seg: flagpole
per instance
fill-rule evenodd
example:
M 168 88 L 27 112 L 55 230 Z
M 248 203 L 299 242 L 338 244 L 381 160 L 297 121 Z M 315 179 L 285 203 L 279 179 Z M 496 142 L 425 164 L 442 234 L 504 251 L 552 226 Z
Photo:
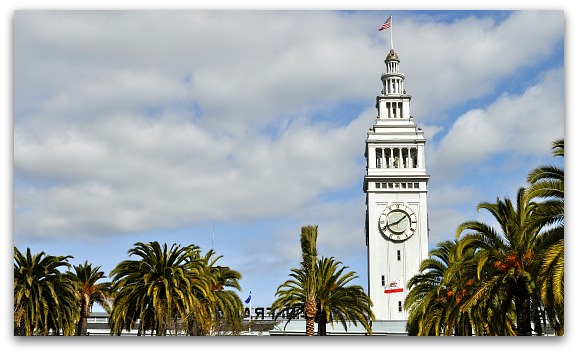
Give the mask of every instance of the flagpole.
M 252 298 L 251 293 L 252 295 L 252 289 L 250 289 L 249 307 L 249 317 L 250 315 L 249 322 L 249 333 L 251 332 L 251 328 L 252 314 Z
M 391 13 L 390 15 L 391 19 L 390 28 L 390 38 L 391 48 L 393 51 L 393 18 Z

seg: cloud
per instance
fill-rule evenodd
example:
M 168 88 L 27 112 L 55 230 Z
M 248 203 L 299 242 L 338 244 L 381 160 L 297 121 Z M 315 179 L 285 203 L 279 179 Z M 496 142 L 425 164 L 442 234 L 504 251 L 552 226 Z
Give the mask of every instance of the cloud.
M 276 140 L 260 135 L 223 137 L 201 129 L 192 122 L 182 119 L 149 120 L 141 118 L 116 117 L 95 121 L 89 129 L 68 128 L 65 134 L 56 131 L 49 134 L 31 136 L 22 130 L 15 133 L 15 168 L 22 181 L 32 181 L 15 190 L 16 210 L 16 229 L 18 233 L 49 237 L 53 235 L 87 236 L 145 231 L 150 228 L 169 228 L 191 224 L 210 218 L 218 220 L 233 218 L 248 220 L 263 216 L 280 215 L 314 200 L 322 191 L 341 188 L 352 182 L 360 170 L 355 155 L 361 154 L 362 147 L 357 143 L 363 139 L 363 119 L 356 119 L 347 126 L 335 127 L 302 119 L 287 125 Z M 54 184 L 35 184 L 38 175 Z
M 430 232 L 429 235 L 429 245 L 431 249 L 438 243 L 448 239 L 453 240 L 455 236 L 455 232 L 458 225 L 464 222 L 475 218 L 475 205 L 484 198 L 484 192 L 478 187 L 472 184 L 465 186 L 461 186 L 453 184 L 444 184 L 434 180 L 433 186 L 428 187 L 428 219 Z
M 79 113 L 111 112 L 138 113 L 146 106 L 186 104 L 202 107 L 203 122 L 223 130 L 239 130 L 256 123 L 270 122 L 280 114 L 295 114 L 343 99 L 370 99 L 375 92 L 365 84 L 365 78 L 379 70 L 380 61 L 372 61 L 367 55 L 357 56 L 360 52 L 379 54 L 377 48 L 369 47 L 365 37 L 359 37 L 361 20 L 358 16 L 344 16 L 335 11 L 152 11 L 49 12 L 21 11 L 15 15 L 15 54 L 19 59 L 15 67 L 17 73 L 15 111 L 28 109 L 27 104 L 39 104 L 25 98 L 31 95 L 25 82 L 35 82 L 34 96 L 42 105 L 65 106 L 70 112 L 56 112 L 61 120 L 67 115 L 76 121 Z M 347 23 L 347 31 L 343 30 L 342 22 Z
M 427 144 L 427 161 L 428 171 L 432 177 L 428 186 L 428 199 L 430 227 L 430 247 L 445 239 L 453 239 L 457 225 L 469 220 L 478 220 L 485 218 L 484 222 L 492 222 L 485 213 L 476 211 L 477 204 L 484 201 L 495 202 L 496 198 L 514 198 L 518 188 L 526 185 L 525 180 L 531 169 L 541 165 L 545 158 L 551 156 L 551 143 L 555 140 L 564 137 L 564 78 L 562 69 L 556 68 L 539 74 L 537 83 L 519 94 L 504 92 L 486 106 L 472 109 L 459 116 L 440 140 L 438 144 Z
M 260 217 L 290 218 L 314 204 L 328 230 L 346 245 L 351 245 L 348 236 L 361 232 L 345 222 L 348 208 L 342 208 L 325 218 L 319 212 L 336 207 L 335 200 L 322 200 L 323 195 L 350 189 L 353 184 L 361 185 L 365 134 L 375 118 L 374 97 L 379 93 L 388 37 L 376 31 L 382 20 L 380 12 L 294 11 L 114 11 L 84 12 L 52 11 L 17 11 L 14 17 L 14 135 L 15 203 L 14 230 L 17 237 L 97 237 L 175 228 L 210 220 L 250 221 Z M 560 127 L 552 129 L 545 118 L 562 113 L 561 70 L 544 73 L 542 80 L 524 93 L 513 92 L 493 98 L 492 91 L 499 92 L 504 81 L 526 68 L 539 68 L 563 35 L 562 12 L 521 11 L 499 22 L 490 18 L 460 18 L 450 23 L 403 12 L 395 23 L 396 49 L 400 56 L 415 119 L 428 136 L 427 171 L 441 179 L 468 163 L 484 160 L 501 151 L 547 152 L 549 148 L 538 148 L 536 142 L 548 145 Z M 449 108 L 489 96 L 493 103 L 463 112 L 455 125 L 448 124 Z M 358 196 L 338 200 L 350 206 Z M 530 37 L 544 45 L 525 44 Z M 533 140 L 515 139 L 515 133 Z M 541 27 L 535 26 L 538 13 Z M 497 135 L 492 127 L 501 126 Z
M 501 22 L 490 17 L 463 17 L 450 22 L 443 22 L 430 15 L 410 15 L 396 22 L 395 39 L 396 50 L 400 55 L 402 71 L 412 74 L 407 76 L 405 86 L 407 90 L 415 99 L 412 106 L 413 115 L 423 123 L 431 124 L 446 121 L 450 118 L 445 110 L 490 95 L 502 86 L 504 80 L 520 73 L 522 69 L 536 68 L 553 54 L 563 38 L 564 32 L 564 11 L 520 11 L 513 13 Z
M 473 109 L 458 117 L 437 147 L 433 148 L 429 156 L 429 163 L 435 174 L 448 177 L 457 175 L 465 166 L 478 165 L 489 160 L 495 155 L 508 151 L 515 154 L 524 154 L 529 155 L 550 153 L 549 147 L 553 141 L 564 136 L 564 114 L 563 69 L 553 69 L 543 74 L 539 83 L 526 89 L 522 94 L 518 95 L 503 93 L 496 101 L 484 108 Z

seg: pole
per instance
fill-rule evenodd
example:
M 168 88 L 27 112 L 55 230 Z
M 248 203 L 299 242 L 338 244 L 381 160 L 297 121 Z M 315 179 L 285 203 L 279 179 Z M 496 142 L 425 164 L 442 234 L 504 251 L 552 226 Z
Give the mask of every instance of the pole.
M 393 18 L 391 13 L 390 15 L 391 19 L 390 24 L 390 38 L 391 48 L 393 51 Z
M 251 333 L 251 329 L 252 313 L 252 289 L 250 289 L 249 307 L 249 333 Z

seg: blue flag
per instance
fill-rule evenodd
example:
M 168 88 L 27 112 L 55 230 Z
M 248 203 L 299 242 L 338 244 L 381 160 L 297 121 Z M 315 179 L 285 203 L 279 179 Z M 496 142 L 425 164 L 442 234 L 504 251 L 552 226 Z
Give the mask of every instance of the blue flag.
M 249 296 L 245 301 L 246 305 L 247 304 L 251 301 L 251 289 L 250 292 Z

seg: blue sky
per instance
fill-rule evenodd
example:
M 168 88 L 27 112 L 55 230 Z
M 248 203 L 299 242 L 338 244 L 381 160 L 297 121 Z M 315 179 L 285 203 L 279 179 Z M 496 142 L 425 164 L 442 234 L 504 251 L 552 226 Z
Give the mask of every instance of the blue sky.
M 562 164 L 551 156 L 551 142 L 565 135 L 565 28 L 569 28 L 567 13 L 559 11 L 413 11 L 399 10 L 329 11 L 205 11 L 83 12 L 17 11 L 13 18 L 13 245 L 24 251 L 73 256 L 71 264 L 91 263 L 107 273 L 123 260 L 135 242 L 196 244 L 206 253 L 213 245 L 223 264 L 242 272 L 242 300 L 252 288 L 253 306 L 270 306 L 277 288 L 300 261 L 299 234 L 302 224 L 319 225 L 318 251 L 323 256 L 333 256 L 359 275 L 358 284 L 367 287 L 366 250 L 363 232 L 365 205 L 362 185 L 365 169 L 364 140 L 376 117 L 375 100 L 381 89 L 380 77 L 390 45 L 390 30 L 376 31 L 389 14 L 393 13 L 393 45 L 399 56 L 414 120 L 426 132 L 426 166 L 428 173 L 429 245 L 453 238 L 457 224 L 473 219 L 491 222 L 490 216 L 475 210 L 479 202 L 514 196 L 531 169 L 544 164 Z

